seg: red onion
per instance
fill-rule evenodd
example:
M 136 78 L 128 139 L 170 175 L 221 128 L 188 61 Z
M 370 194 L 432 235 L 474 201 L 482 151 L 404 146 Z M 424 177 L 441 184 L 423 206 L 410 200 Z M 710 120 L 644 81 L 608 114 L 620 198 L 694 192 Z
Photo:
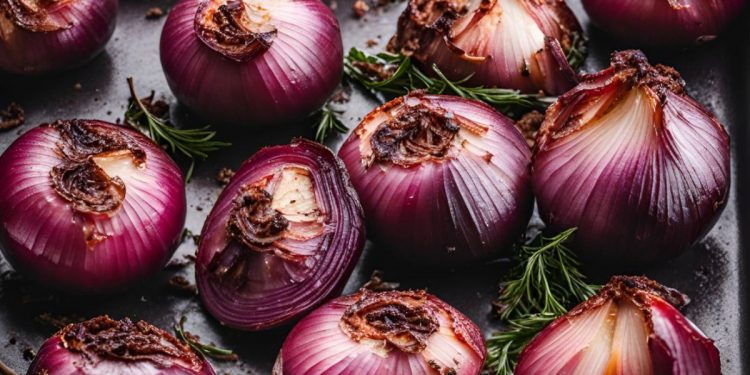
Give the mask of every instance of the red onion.
M 285 0 L 273 1 L 251 0 L 182 0 L 171 9 L 161 37 L 161 60 L 169 85 L 177 98 L 193 110 L 213 121 L 238 124 L 259 124 L 282 123 L 300 118 L 318 109 L 338 85 L 343 69 L 343 49 L 338 22 L 329 8 L 319 0 Z
M 0 0 L 0 70 L 20 74 L 37 74 L 79 66 L 93 58 L 102 50 L 114 31 L 118 4 L 118 0 Z
M 581 48 L 584 42 L 580 25 L 572 12 L 562 0 L 482 0 L 478 1 L 460 0 L 445 1 L 439 0 L 411 0 L 399 20 L 397 33 L 390 41 L 388 49 L 410 54 L 423 65 L 430 67 L 434 64 L 450 79 L 460 80 L 470 76 L 468 84 L 516 89 L 529 93 L 544 92 L 551 95 L 561 94 L 575 85 L 577 81 L 576 74 L 565 57 L 572 49 Z
M 0 158 L 0 210 L 0 242 L 4 254 L 17 270 L 50 286 L 72 292 L 94 293 L 121 289 L 141 280 L 162 268 L 178 244 L 186 215 L 186 200 L 182 175 L 178 167 L 160 147 L 137 131 L 95 120 L 71 120 L 42 125 L 27 132 L 15 141 Z
M 415 93 L 389 102 L 368 114 L 345 142 L 339 152 L 352 177 L 352 181 L 363 203 L 373 241 L 396 256 L 411 262 L 431 266 L 460 265 L 495 256 L 518 240 L 524 231 L 532 211 L 533 201 L 530 184 L 530 151 L 523 137 L 510 120 L 483 103 L 458 97 Z
M 197 255 L 196 276 L 201 297 L 207 310 L 225 325 L 246 330 L 261 330 L 284 324 L 305 314 L 333 295 L 340 293 L 362 251 L 365 239 L 362 209 L 343 165 L 331 151 L 319 144 L 298 139 L 289 145 L 264 148 L 245 162 L 222 193 L 205 222 Z
M 76 374 L 97 375 L 123 374 L 136 375 L 210 375 L 216 374 L 209 362 L 192 351 L 190 347 L 166 332 L 143 321 L 135 323 L 126 318 L 118 321 L 113 320 L 106 316 L 102 316 L 80 323 L 70 324 L 58 332 L 44 343 L 36 356 L 27 373 L 29 375 L 72 375 Z
M 705 42 L 714 39 L 740 11 L 744 4 L 745 0 L 582 0 L 583 4 L 593 23 L 602 29 L 624 40 L 643 45 L 681 46 Z
M 486 355 L 485 345 L 480 331 L 474 323 L 450 305 L 423 291 L 401 291 L 373 292 L 363 290 L 352 295 L 340 297 L 315 310 L 298 323 L 285 340 L 273 370 L 273 375 L 353 374 L 364 375 L 389 374 L 433 374 L 478 375 L 482 368 Z
M 533 184 L 539 210 L 543 219 L 554 232 L 577 226 L 574 248 L 591 258 L 605 260 L 611 264 L 652 262 L 676 256 L 700 239 L 713 225 L 726 202 L 730 183 L 730 161 L 729 138 L 725 130 L 709 112 L 685 93 L 683 81 L 674 69 L 663 65 L 651 66 L 640 50 L 613 53 L 611 67 L 593 75 L 584 76 L 582 84 L 562 96 L 548 110 L 538 138 L 538 147 L 533 166 Z
M 687 297 L 673 289 L 668 288 L 644 277 L 615 276 L 599 293 L 554 321 L 533 339 L 520 355 L 514 375 L 581 374 L 628 374 L 721 375 L 719 352 L 710 339 L 676 309 L 688 302 Z

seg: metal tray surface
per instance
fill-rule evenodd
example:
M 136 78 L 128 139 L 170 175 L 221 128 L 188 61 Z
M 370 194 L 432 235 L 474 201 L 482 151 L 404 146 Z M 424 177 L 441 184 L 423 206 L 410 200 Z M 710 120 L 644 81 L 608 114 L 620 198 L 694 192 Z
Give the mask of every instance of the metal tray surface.
M 707 106 L 730 131 L 732 138 L 732 188 L 727 206 L 714 228 L 701 243 L 674 261 L 643 271 L 646 275 L 689 294 L 693 302 L 684 309 L 685 314 L 715 340 L 721 354 L 724 374 L 740 374 L 750 371 L 746 355 L 748 331 L 743 314 L 747 307 L 745 271 L 748 265 L 744 253 L 750 239 L 750 199 L 739 192 L 748 191 L 750 164 L 750 145 L 747 64 L 750 60 L 750 28 L 745 22 L 736 24 L 720 39 L 697 48 L 670 51 L 646 50 L 651 61 L 675 66 L 686 80 L 690 94 Z M 221 374 L 268 374 L 289 327 L 258 333 L 241 332 L 224 327 L 206 313 L 197 297 L 178 293 L 167 284 L 172 275 L 182 275 L 193 282 L 192 265 L 181 270 L 166 270 L 129 292 L 112 296 L 82 297 L 51 294 L 44 289 L 16 281 L 0 281 L 0 360 L 19 373 L 25 373 L 29 364 L 22 352 L 29 347 L 36 350 L 56 329 L 38 318 L 40 314 L 73 315 L 88 318 L 103 314 L 118 318 L 142 319 L 170 331 L 175 321 L 183 315 L 187 317 L 186 329 L 208 341 L 235 351 L 242 360 L 236 363 L 213 362 Z M 166 10 L 176 1 L 154 0 L 121 0 L 117 29 L 105 52 L 84 67 L 58 74 L 37 78 L 24 78 L 0 74 L 0 107 L 14 100 L 27 110 L 26 126 L 0 135 L 0 151 L 4 151 L 19 134 L 43 122 L 72 118 L 91 118 L 114 121 L 123 114 L 129 96 L 125 78 L 133 75 L 142 96 L 152 89 L 172 103 L 173 118 L 179 125 L 192 126 L 201 125 L 186 109 L 176 103 L 168 88 L 159 62 L 158 43 L 164 19 L 146 21 L 145 14 L 150 7 L 159 6 Z M 426 288 L 468 315 L 488 334 L 502 326 L 492 318 L 490 302 L 497 294 L 497 286 L 510 265 L 506 260 L 477 266 L 473 270 L 418 274 L 402 269 L 382 258 L 377 248 L 369 244 L 346 288 L 345 293 L 354 291 L 367 280 L 374 269 L 384 270 L 386 279 L 400 282 L 403 288 Z M 221 189 L 214 179 L 221 167 L 237 168 L 241 162 L 263 146 L 288 143 L 293 136 L 312 136 L 312 121 L 302 122 L 269 130 L 237 128 L 219 128 L 219 138 L 232 141 L 233 147 L 214 154 L 198 165 L 193 180 L 187 185 L 188 201 L 187 228 L 197 234 Z M 350 0 L 338 0 L 336 11 L 341 24 L 345 49 L 354 46 L 364 48 L 369 38 L 380 43 L 366 50 L 374 52 L 383 48 L 395 29 L 395 22 L 405 3 L 393 3 L 360 19 L 353 18 Z M 612 40 L 591 26 L 578 1 L 569 1 L 590 37 L 590 54 L 583 69 L 591 73 L 606 66 L 610 52 L 629 47 Z M 355 89 L 343 117 L 351 128 L 378 103 L 373 97 Z M 185 241 L 175 254 L 175 258 L 195 252 L 193 241 Z M 609 275 L 597 270 L 588 270 L 595 282 L 605 281 Z M 336 149 L 345 137 L 333 136 L 328 145 Z M 0 258 L 0 272 L 9 271 L 10 266 Z

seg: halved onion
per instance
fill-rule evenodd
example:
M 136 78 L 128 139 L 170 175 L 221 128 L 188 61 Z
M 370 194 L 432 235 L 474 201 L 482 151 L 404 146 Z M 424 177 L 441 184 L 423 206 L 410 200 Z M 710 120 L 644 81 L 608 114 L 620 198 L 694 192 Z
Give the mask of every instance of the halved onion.
M 573 48 L 581 48 L 584 40 L 580 25 L 572 12 L 563 1 L 495 0 L 411 0 L 399 20 L 397 33 L 388 44 L 388 49 L 410 54 L 430 71 L 434 63 L 448 78 L 459 80 L 471 76 L 468 84 L 516 89 L 529 93 L 544 92 L 551 95 L 559 95 L 577 84 L 576 74 L 565 57 Z
M 700 239 L 713 225 L 726 203 L 730 182 L 730 160 L 729 137 L 725 130 L 707 110 L 685 93 L 683 81 L 676 70 L 662 65 L 651 66 L 641 51 L 614 52 L 610 67 L 598 73 L 585 76 L 581 84 L 561 97 L 548 111 L 540 132 L 533 167 L 533 185 L 542 219 L 555 231 L 577 226 L 574 248 L 591 258 L 616 265 L 657 261 L 676 256 Z
M 205 222 L 197 255 L 196 276 L 201 298 L 208 311 L 223 324 L 245 330 L 267 329 L 300 317 L 330 297 L 340 293 L 363 249 L 365 238 L 362 209 L 349 180 L 349 176 L 338 158 L 323 145 L 298 139 L 289 145 L 264 148 L 244 163 L 224 190 Z
M 644 277 L 614 276 L 599 293 L 554 321 L 533 339 L 520 355 L 514 375 L 585 374 L 632 374 L 721 375 L 719 352 L 711 340 L 676 309 L 687 303 L 687 297 L 676 291 Z
M 533 206 L 530 183 L 530 151 L 523 137 L 510 120 L 481 102 L 450 96 L 415 93 L 391 101 L 369 113 L 345 142 L 339 152 L 352 177 L 352 181 L 363 203 L 369 228 L 374 242 L 397 257 L 415 264 L 431 266 L 456 266 L 499 255 L 521 237 L 529 220 Z
M 286 338 L 274 367 L 273 375 L 355 374 L 362 375 L 391 374 L 428 374 L 479 375 L 486 356 L 485 345 L 480 331 L 474 323 L 450 305 L 423 291 L 398 291 L 376 292 L 362 290 L 356 294 L 340 297 L 327 303 L 311 313 L 298 323 Z
M 192 351 L 190 347 L 166 332 L 143 321 L 134 323 L 128 318 L 116 321 L 104 315 L 87 321 L 66 326 L 46 341 L 39 350 L 28 371 L 28 375 L 71 375 L 75 374 L 98 375 L 126 374 L 133 375 L 210 375 L 216 374 L 209 362 Z
M 182 174 L 178 167 L 160 147 L 137 131 L 95 120 L 71 120 L 42 125 L 23 134 L 0 157 L 0 208 L 0 243 L 4 255 L 18 271 L 49 286 L 70 292 L 96 293 L 123 289 L 149 276 L 162 268 L 178 245 L 186 214 L 186 201 Z
M 118 0 L 0 0 L 0 70 L 20 74 L 36 74 L 79 66 L 93 58 L 102 50 L 114 31 L 118 4 Z

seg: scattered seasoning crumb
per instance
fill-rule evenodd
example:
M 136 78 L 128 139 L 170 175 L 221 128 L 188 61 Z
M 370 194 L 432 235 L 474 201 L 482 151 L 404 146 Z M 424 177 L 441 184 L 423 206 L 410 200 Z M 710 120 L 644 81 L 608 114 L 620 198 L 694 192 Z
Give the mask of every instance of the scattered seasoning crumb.
M 23 350 L 23 356 L 24 360 L 28 361 L 32 361 L 36 356 L 36 354 L 33 349 L 29 348 L 27 348 Z
M 227 186 L 236 173 L 235 171 L 229 168 L 225 167 L 223 167 L 218 173 L 216 180 L 219 184 L 219 185 L 223 187 Z
M 8 342 L 8 345 L 15 345 L 17 342 L 17 338 L 15 336 L 11 336 Z
M 148 9 L 145 16 L 146 19 L 153 20 L 158 19 L 164 16 L 164 12 L 162 8 L 158 7 L 153 7 L 149 9 Z
M 375 46 L 378 45 L 378 41 L 373 39 L 368 39 L 366 42 L 367 47 L 369 47 L 370 48 Z
M 360 18 L 364 17 L 364 16 L 370 8 L 364 0 L 357 0 L 353 3 L 352 7 L 354 14 L 356 18 Z
M 336 92 L 335 91 L 331 98 L 331 101 L 338 104 L 348 103 L 351 97 L 351 86 L 345 85 L 338 88 Z
M 197 289 L 195 285 L 191 283 L 184 277 L 179 275 L 172 277 L 169 281 L 169 285 L 176 290 L 187 293 L 192 295 L 197 294 Z
M 25 112 L 23 108 L 15 102 L 11 102 L 6 109 L 0 111 L 0 130 L 7 130 L 15 128 L 24 124 L 25 118 Z
M 396 282 L 387 282 L 383 280 L 383 272 L 379 270 L 374 270 L 369 281 L 361 287 L 373 291 L 386 291 L 395 290 L 400 287 L 400 283 Z
M 196 206 L 196 210 L 200 212 L 203 211 L 203 207 L 201 206 Z
M 516 122 L 516 126 L 521 132 L 525 138 L 529 147 L 532 148 L 535 146 L 536 140 L 536 136 L 544 120 L 544 114 L 535 110 L 528 113 L 523 116 Z
M 73 89 L 77 91 L 80 91 L 82 88 L 82 86 L 80 82 L 78 82 L 74 84 Z
M 107 115 L 111 115 L 112 113 L 112 111 L 107 111 Z

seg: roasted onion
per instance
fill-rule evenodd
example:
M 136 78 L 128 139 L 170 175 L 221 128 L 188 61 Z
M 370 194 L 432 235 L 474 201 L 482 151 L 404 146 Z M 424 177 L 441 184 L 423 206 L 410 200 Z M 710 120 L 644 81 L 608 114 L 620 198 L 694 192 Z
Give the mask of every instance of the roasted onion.
M 423 291 L 401 291 L 373 292 L 363 290 L 355 294 L 341 297 L 327 303 L 311 313 L 298 323 L 285 340 L 273 370 L 273 375 L 354 374 L 362 375 L 393 374 L 428 374 L 479 375 L 486 356 L 485 345 L 480 331 L 474 323 L 450 305 Z
M 28 131 L 15 141 L 0 157 L 0 208 L 0 243 L 3 253 L 11 264 L 25 275 L 55 288 L 70 292 L 96 293 L 122 289 L 158 271 L 168 260 L 179 242 L 186 214 L 186 200 L 182 175 L 178 167 L 161 148 L 138 132 L 120 126 L 92 120 L 71 120 L 45 124 Z
M 520 355 L 514 375 L 585 374 L 632 374 L 721 375 L 719 352 L 711 340 L 676 309 L 687 303 L 687 297 L 673 289 L 668 288 L 644 277 L 615 276 L 597 294 L 554 321 L 535 337 Z
M 719 33 L 725 29 L 728 23 L 738 15 L 746 0 L 582 0 L 583 4 L 592 21 L 598 27 L 613 34 L 619 38 L 640 45 L 682 46 L 701 43 L 715 39 Z
M 397 33 L 390 41 L 388 47 L 391 51 L 412 54 L 415 60 L 429 68 L 434 64 L 450 79 L 461 80 L 471 76 L 468 84 L 516 89 L 529 93 L 544 92 L 551 95 L 558 95 L 573 87 L 577 81 L 576 74 L 566 58 L 568 54 L 583 47 L 584 40 L 581 27 L 574 15 L 563 0 L 448 0 L 411 0 L 399 20 Z
M 264 148 L 243 164 L 221 195 L 205 222 L 197 255 L 196 276 L 201 298 L 208 311 L 223 324 L 245 330 L 260 330 L 284 324 L 310 311 L 328 298 L 341 292 L 364 246 L 365 234 L 361 206 L 344 167 L 336 156 L 322 145 L 308 141 L 298 140 L 289 145 Z
M 118 0 L 0 0 L 0 70 L 18 74 L 36 74 L 79 66 L 93 58 L 102 50 L 114 31 L 118 4 Z
M 63 328 L 44 343 L 36 356 L 27 373 L 29 375 L 72 375 L 76 374 L 97 375 L 125 374 L 134 375 L 210 375 L 216 374 L 209 362 L 192 351 L 190 347 L 166 332 L 143 321 L 135 323 L 126 318 L 118 321 L 113 320 L 106 316 L 101 316 L 81 323 L 71 324 Z
M 730 182 L 730 154 L 728 134 L 712 115 L 685 92 L 683 79 L 673 68 L 661 65 L 651 66 L 641 51 L 614 52 L 610 67 L 598 73 L 585 76 L 581 84 L 561 97 L 548 110 L 538 138 L 538 147 L 533 165 L 533 185 L 541 217 L 554 232 L 577 226 L 574 248 L 588 257 L 618 265 L 657 261 L 676 256 L 700 239 L 713 225 L 726 203 Z
M 339 83 L 343 68 L 343 56 L 341 36 L 337 20 L 329 8 L 319 0 L 182 0 L 171 9 L 161 37 L 161 61 L 170 87 L 179 100 L 211 121 L 238 124 L 278 124 L 294 120 L 309 114 L 321 106 Z
M 448 266 L 461 265 L 498 255 L 522 236 L 531 214 L 533 202 L 529 167 L 531 154 L 525 140 L 510 120 L 483 103 L 457 97 L 416 93 L 389 102 L 368 114 L 341 147 L 339 154 L 346 165 L 365 209 L 368 226 L 375 242 L 395 256 L 416 264 L 431 266 Z

